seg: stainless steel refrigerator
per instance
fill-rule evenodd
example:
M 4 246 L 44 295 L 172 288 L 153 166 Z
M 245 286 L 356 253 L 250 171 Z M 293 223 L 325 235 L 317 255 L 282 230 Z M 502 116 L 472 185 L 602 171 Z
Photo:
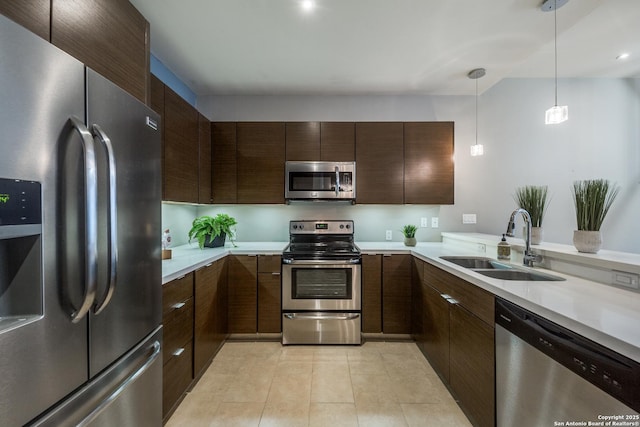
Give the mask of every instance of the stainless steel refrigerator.
M 72 57 L 0 15 L 0 424 L 5 427 L 25 425 L 160 426 L 162 422 L 161 299 L 161 148 L 158 116 L 144 105 Z

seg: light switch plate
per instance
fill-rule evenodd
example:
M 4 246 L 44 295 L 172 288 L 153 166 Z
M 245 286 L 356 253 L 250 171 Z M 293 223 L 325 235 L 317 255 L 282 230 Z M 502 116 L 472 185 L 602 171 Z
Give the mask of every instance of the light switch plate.
M 386 240 L 392 240 L 392 230 L 386 230 Z
M 428 218 L 426 217 L 421 217 L 420 226 L 420 227 L 424 228 L 428 227 Z
M 462 223 L 465 224 L 476 224 L 476 214 L 462 214 Z
M 431 220 L 431 227 L 434 228 L 438 228 L 439 226 L 439 218 L 437 217 L 432 217 Z

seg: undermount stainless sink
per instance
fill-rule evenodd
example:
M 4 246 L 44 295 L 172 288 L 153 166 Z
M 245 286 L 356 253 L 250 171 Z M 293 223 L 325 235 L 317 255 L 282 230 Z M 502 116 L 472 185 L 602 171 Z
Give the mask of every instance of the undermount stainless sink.
M 457 265 L 465 268 L 476 269 L 510 269 L 513 267 L 506 264 L 504 264 L 490 258 L 482 257 L 475 257 L 453 256 L 442 256 L 441 259 L 451 262 Z
M 470 269 L 480 274 L 496 279 L 518 281 L 564 281 L 564 278 L 539 272 L 517 268 L 512 265 L 502 263 L 490 258 L 482 257 L 447 256 L 442 256 L 441 259 L 448 261 L 462 267 Z
M 564 281 L 564 278 L 543 273 L 513 268 L 512 269 L 500 270 L 484 270 L 476 269 L 475 271 L 483 275 L 493 278 L 505 280 L 524 281 Z

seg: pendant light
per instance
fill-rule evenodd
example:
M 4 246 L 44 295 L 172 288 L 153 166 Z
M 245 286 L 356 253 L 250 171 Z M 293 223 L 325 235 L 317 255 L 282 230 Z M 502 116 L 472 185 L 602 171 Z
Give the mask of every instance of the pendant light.
M 486 74 L 486 70 L 483 68 L 479 68 L 472 70 L 468 73 L 468 77 L 476 81 L 475 90 L 475 144 L 470 147 L 470 152 L 471 156 L 482 156 L 484 151 L 483 149 L 483 145 L 478 143 L 478 82 L 477 80 L 482 77 Z
M 569 0 L 546 0 L 540 8 L 544 11 L 554 11 L 554 59 L 555 81 L 555 104 L 545 112 L 545 124 L 555 124 L 565 122 L 568 118 L 568 106 L 558 106 L 557 95 L 557 82 L 558 78 L 557 67 L 557 9 L 567 3 Z

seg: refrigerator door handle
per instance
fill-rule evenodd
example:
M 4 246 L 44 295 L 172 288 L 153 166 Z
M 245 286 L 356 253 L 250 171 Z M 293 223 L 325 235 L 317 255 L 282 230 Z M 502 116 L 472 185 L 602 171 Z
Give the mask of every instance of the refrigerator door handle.
M 109 255 L 109 282 L 107 290 L 104 297 L 101 302 L 98 302 L 94 308 L 94 313 L 99 314 L 106 308 L 110 301 L 116 288 L 117 278 L 118 253 L 117 216 L 117 200 L 116 177 L 116 167 L 113 146 L 110 139 L 98 124 L 93 124 L 92 129 L 93 133 L 105 147 L 107 155 L 107 165 L 109 181 L 108 192 L 109 200 L 108 223 L 109 243 L 108 247 Z
M 144 355 L 147 359 L 143 365 L 124 380 L 122 382 L 118 387 L 86 416 L 81 422 L 77 424 L 77 427 L 83 427 L 88 426 L 131 384 L 139 377 L 144 374 L 147 369 L 154 363 L 161 353 L 161 344 L 156 339 L 150 347 L 152 353 L 148 356 Z
M 83 301 L 81 305 L 77 310 L 74 306 L 71 315 L 72 322 L 76 323 L 86 316 L 90 309 L 95 299 L 97 283 L 97 241 L 98 237 L 97 205 L 97 175 L 95 150 L 93 137 L 81 120 L 72 115 L 69 120 L 73 128 L 77 131 L 81 138 L 84 160 L 85 202 L 85 240 L 86 245 L 85 260 L 85 287 Z

